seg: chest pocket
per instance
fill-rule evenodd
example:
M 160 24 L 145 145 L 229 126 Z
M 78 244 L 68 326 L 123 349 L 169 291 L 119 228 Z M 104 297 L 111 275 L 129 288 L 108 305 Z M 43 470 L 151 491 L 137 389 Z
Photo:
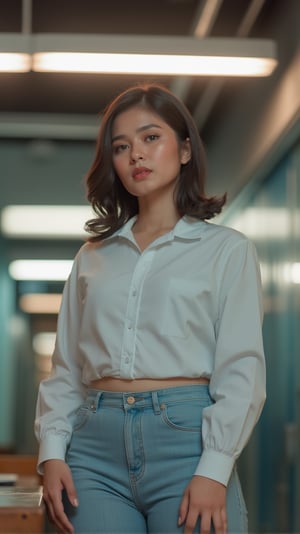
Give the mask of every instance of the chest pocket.
M 162 335 L 183 338 L 188 337 L 190 328 L 191 320 L 194 324 L 197 319 L 196 289 L 194 281 L 175 277 L 170 279 L 167 288 L 165 301 L 163 305 L 161 331 Z

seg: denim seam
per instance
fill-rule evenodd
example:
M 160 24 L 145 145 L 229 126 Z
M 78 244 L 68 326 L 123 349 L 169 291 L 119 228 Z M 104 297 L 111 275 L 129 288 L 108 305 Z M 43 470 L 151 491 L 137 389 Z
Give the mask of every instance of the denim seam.
M 161 418 L 162 422 L 166 424 L 170 429 L 177 431 L 182 432 L 199 433 L 201 430 L 201 419 L 200 422 L 199 427 L 195 428 L 187 427 L 183 427 L 171 422 L 167 417 L 166 408 L 163 408 L 161 414 Z

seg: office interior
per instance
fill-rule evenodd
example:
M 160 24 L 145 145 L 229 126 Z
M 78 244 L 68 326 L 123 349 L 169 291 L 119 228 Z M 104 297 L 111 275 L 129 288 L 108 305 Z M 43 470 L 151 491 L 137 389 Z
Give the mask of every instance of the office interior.
M 267 400 L 260 420 L 238 463 L 243 488 L 248 506 L 250 531 L 254 533 L 300 532 L 300 272 L 300 0 L 153 0 L 149 3 L 134 1 L 48 0 L 12 1 L 1 2 L 0 35 L 12 32 L 94 34 L 149 35 L 272 39 L 276 44 L 278 64 L 270 76 L 258 77 L 144 75 L 73 73 L 0 73 L 0 420 L 0 453 L 37 454 L 37 444 L 32 430 L 38 384 L 49 373 L 58 311 L 64 278 L 15 277 L 11 265 L 17 260 L 72 260 L 85 238 L 84 232 L 68 234 L 66 227 L 71 218 L 67 208 L 74 206 L 88 209 L 84 184 L 84 176 L 92 161 L 101 112 L 112 96 L 136 81 L 147 80 L 162 81 L 185 101 L 196 121 L 207 152 L 208 164 L 207 193 L 213 195 L 227 192 L 228 200 L 223 213 L 214 221 L 240 230 L 252 239 L 256 246 L 261 267 L 265 315 L 263 329 L 267 370 Z M 16 228 L 11 235 L 5 226 L 3 216 L 9 207 L 40 207 L 35 220 L 37 235 L 23 233 L 30 212 L 13 215 Z M 59 226 L 59 234 L 43 233 L 44 222 L 55 227 L 56 215 L 48 215 L 47 206 L 65 207 L 65 219 Z M 42 307 L 27 308 L 33 295 L 44 295 Z M 30 24 L 23 21 L 30 6 Z

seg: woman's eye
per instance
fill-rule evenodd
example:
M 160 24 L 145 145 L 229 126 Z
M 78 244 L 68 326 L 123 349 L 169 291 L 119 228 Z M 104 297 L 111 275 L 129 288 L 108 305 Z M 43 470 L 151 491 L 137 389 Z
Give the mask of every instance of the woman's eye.
M 159 138 L 159 135 L 155 134 L 149 134 L 146 139 L 150 141 L 153 141 Z
M 126 150 L 127 146 L 126 144 L 121 144 L 113 147 L 113 152 L 114 154 L 118 154 L 123 151 Z

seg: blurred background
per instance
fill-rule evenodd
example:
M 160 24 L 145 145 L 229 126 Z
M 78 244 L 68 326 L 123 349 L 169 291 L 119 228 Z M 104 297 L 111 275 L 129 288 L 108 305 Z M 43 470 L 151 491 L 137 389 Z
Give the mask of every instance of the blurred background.
M 123 36 L 125 45 L 127 36 L 157 36 L 158 47 L 162 36 L 176 38 L 186 37 L 205 38 L 270 39 L 276 43 L 278 65 L 269 77 L 144 75 L 47 72 L 0 72 L 0 452 L 35 455 L 37 446 L 33 433 L 33 421 L 38 383 L 49 373 L 61 292 L 73 258 L 85 238 L 83 226 L 90 213 L 85 196 L 84 177 L 93 159 L 97 132 L 104 107 L 119 91 L 140 80 L 161 81 L 183 99 L 194 117 L 206 148 L 208 157 L 207 194 L 228 194 L 228 203 L 222 215 L 215 221 L 241 230 L 255 242 L 261 266 L 265 307 L 264 336 L 267 366 L 267 401 L 260 421 L 239 462 L 241 478 L 249 510 L 250 531 L 260 533 L 300 533 L 300 449 L 299 442 L 300 404 L 300 65 L 300 0 L 158 0 L 144 1 L 104 0 L 0 0 L 0 46 L 10 34 L 30 35 L 41 34 Z

